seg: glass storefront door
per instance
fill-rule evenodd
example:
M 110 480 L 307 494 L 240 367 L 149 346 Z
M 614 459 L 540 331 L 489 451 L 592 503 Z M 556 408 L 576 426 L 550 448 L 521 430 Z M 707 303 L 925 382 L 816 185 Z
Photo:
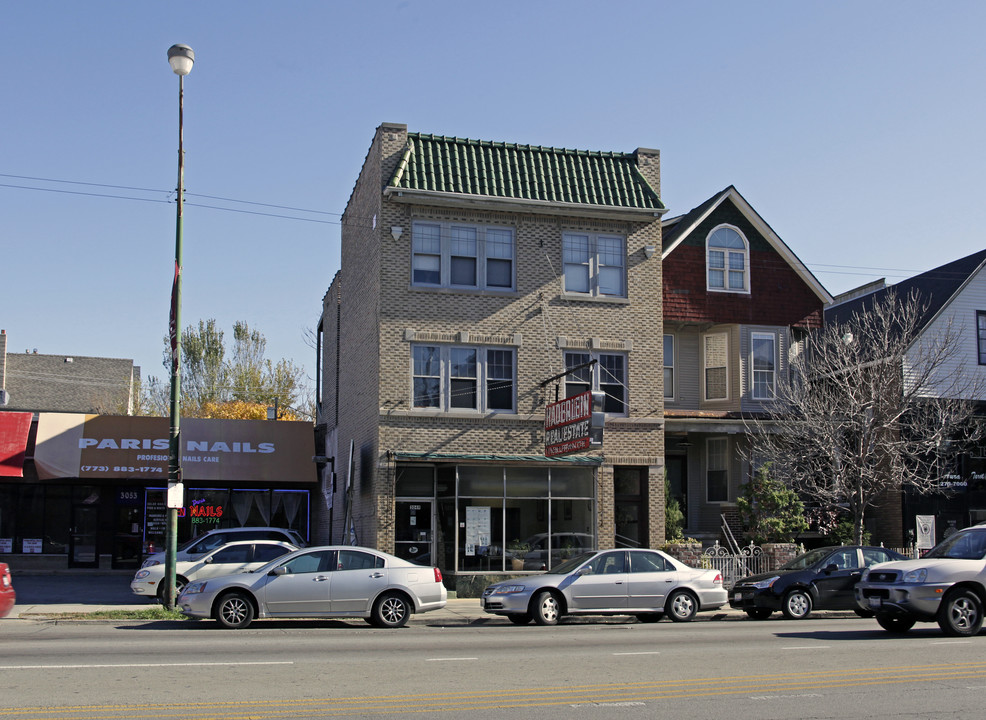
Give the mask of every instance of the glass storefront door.
M 70 535 L 68 564 L 70 568 L 97 568 L 99 560 L 97 546 L 97 534 L 99 526 L 99 509 L 97 505 L 75 505 L 72 511 L 72 529 Z
M 433 501 L 430 499 L 400 500 L 395 501 L 396 518 L 395 555 L 403 559 L 426 566 L 434 566 L 433 529 Z

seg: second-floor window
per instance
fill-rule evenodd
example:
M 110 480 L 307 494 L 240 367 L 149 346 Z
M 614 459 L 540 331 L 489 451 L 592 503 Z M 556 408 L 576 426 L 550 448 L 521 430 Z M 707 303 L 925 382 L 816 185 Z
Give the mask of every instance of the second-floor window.
M 665 398 L 674 398 L 674 335 L 668 334 L 663 335 L 663 372 L 664 394 Z
M 514 261 L 515 251 L 514 230 L 509 228 L 453 223 L 413 222 L 412 227 L 412 286 L 508 291 L 514 289 L 515 277 Z
M 978 363 L 981 365 L 986 365 L 986 311 L 977 311 L 977 327 L 978 349 Z
M 751 346 L 752 398 L 760 400 L 772 399 L 775 395 L 777 340 L 775 335 L 767 333 L 761 333 L 753 332 L 751 336 Z
M 563 238 L 564 288 L 567 293 L 579 293 L 594 296 L 626 297 L 626 249 L 625 240 L 622 236 L 588 233 L 565 232 Z
M 707 267 L 708 289 L 735 292 L 749 292 L 749 251 L 747 241 L 736 229 L 728 226 L 719 226 L 709 235 L 707 241 Z
M 703 336 L 703 345 L 705 400 L 723 400 L 728 399 L 728 339 L 726 333 L 716 333 Z
M 413 407 L 418 409 L 433 408 L 446 411 L 471 410 L 486 412 L 513 412 L 515 408 L 516 364 L 513 349 L 430 345 L 415 345 L 412 349 L 412 379 Z
M 564 356 L 566 369 L 579 368 L 565 376 L 565 396 L 570 397 L 589 390 L 603 392 L 605 397 L 603 410 L 607 413 L 627 415 L 628 397 L 626 378 L 626 356 L 621 354 L 570 352 L 566 352 Z M 593 359 L 598 361 L 593 365 L 585 365 Z

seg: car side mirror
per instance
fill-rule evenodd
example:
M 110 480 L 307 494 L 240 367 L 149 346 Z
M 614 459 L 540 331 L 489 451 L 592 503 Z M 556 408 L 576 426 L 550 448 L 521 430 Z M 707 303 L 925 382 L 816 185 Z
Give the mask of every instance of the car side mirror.
M 828 574 L 838 571 L 839 569 L 838 564 L 833 563 L 826 566 L 823 571 Z
M 579 576 L 588 575 L 593 574 L 593 570 L 591 566 L 585 566 L 581 568 L 575 573 Z
M 203 561 L 205 564 L 209 564 L 213 562 L 213 557 L 210 556 L 210 557 L 204 559 Z
M 288 570 L 287 570 L 286 566 L 279 566 L 272 569 L 268 574 L 270 576 L 279 576 L 287 574 Z

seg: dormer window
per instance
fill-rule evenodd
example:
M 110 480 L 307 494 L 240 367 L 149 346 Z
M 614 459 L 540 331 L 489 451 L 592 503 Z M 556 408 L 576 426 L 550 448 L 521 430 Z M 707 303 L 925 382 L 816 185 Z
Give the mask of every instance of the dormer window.
M 734 292 L 749 292 L 749 247 L 747 241 L 738 230 L 730 226 L 720 226 L 711 232 L 707 240 L 708 290 Z

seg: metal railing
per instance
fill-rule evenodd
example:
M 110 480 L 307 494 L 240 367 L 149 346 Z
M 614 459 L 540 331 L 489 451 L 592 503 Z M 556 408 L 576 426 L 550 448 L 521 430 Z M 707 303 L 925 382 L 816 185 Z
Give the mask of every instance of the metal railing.
M 724 588 L 729 589 L 741 578 L 751 575 L 770 571 L 769 557 L 764 554 L 762 548 L 751 543 L 747 546 L 732 549 L 722 546 L 716 541 L 715 545 L 705 549 L 702 556 L 702 566 L 719 571 L 722 575 Z

